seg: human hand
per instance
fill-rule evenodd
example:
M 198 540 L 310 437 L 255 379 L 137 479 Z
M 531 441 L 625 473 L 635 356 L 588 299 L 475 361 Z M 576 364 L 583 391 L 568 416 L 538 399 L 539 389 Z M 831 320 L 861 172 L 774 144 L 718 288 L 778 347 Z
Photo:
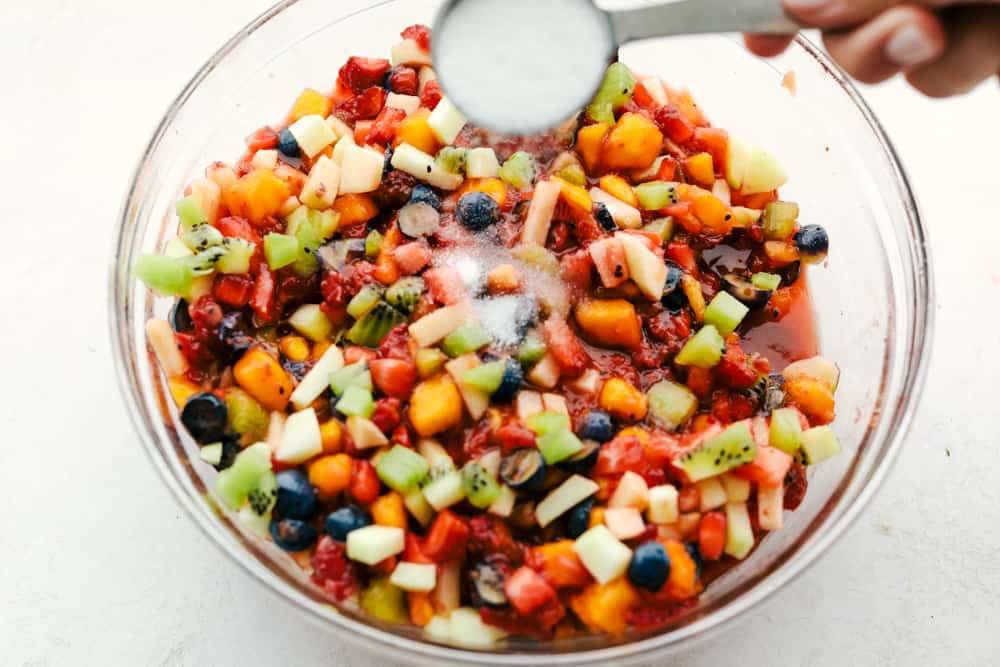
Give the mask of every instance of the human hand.
M 878 83 L 902 71 L 912 86 L 931 97 L 944 97 L 967 92 L 984 80 L 1000 73 L 1000 0 L 964 0 L 920 0 L 901 5 L 897 0 L 784 0 L 786 11 L 805 25 L 821 29 L 826 48 L 834 59 L 853 77 L 864 83 Z M 792 40 L 791 36 L 746 35 L 748 49 L 761 56 L 772 56 L 781 53 Z

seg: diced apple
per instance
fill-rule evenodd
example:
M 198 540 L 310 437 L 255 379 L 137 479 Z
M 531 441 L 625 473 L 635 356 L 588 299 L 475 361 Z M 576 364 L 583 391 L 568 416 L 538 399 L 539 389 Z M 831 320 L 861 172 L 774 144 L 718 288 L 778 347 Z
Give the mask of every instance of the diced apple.
M 648 486 L 643 477 L 632 471 L 626 471 L 608 502 L 608 508 L 620 508 L 631 507 L 642 511 L 649 505 L 650 499 Z
M 526 378 L 530 383 L 543 389 L 551 389 L 555 387 L 558 382 L 561 373 L 559 365 L 554 355 L 550 353 L 546 353 L 546 355 L 531 369 Z
M 522 228 L 521 239 L 522 243 L 530 243 L 541 247 L 545 247 L 552 218 L 562 190 L 562 184 L 557 180 L 549 180 L 538 183 L 535 188 L 529 209 Z
M 495 152 L 493 148 L 487 147 L 480 147 L 469 150 L 467 155 L 466 174 L 469 178 L 495 178 L 499 176 L 500 170 L 500 165 Z
M 420 97 L 412 95 L 403 95 L 395 93 L 388 93 L 385 105 L 387 107 L 401 109 L 409 116 L 418 110 L 420 105 Z
M 356 146 L 352 133 L 343 136 L 338 139 L 334 147 L 332 154 L 332 159 L 337 165 L 342 167 L 347 148 L 351 146 Z
M 495 447 L 488 450 L 477 459 L 478 462 L 493 478 L 499 478 L 499 469 L 502 456 L 500 448 Z
M 544 411 L 544 407 L 540 393 L 528 390 L 522 390 L 517 395 L 515 399 L 515 409 L 518 419 L 524 422 L 530 417 Z
M 379 428 L 371 421 L 363 417 L 356 416 L 352 416 L 347 419 L 346 427 L 351 437 L 355 447 L 358 449 L 365 449 L 387 445 L 389 441 Z
M 218 219 L 222 194 L 222 189 L 215 181 L 208 179 L 200 179 L 190 184 L 189 188 L 191 196 L 195 197 L 199 203 L 208 223 L 214 225 Z
M 641 292 L 651 301 L 659 301 L 662 297 L 668 270 L 667 266 L 664 261 L 649 249 L 637 236 L 630 234 L 616 233 L 616 238 L 620 239 L 623 245 L 630 276 Z
M 603 203 L 607 208 L 612 217 L 618 226 L 625 229 L 639 229 L 642 225 L 642 219 L 641 212 L 636 208 L 626 203 L 597 187 L 593 187 L 590 191 L 591 198 L 595 202 Z
M 423 526 L 428 526 L 434 515 L 434 510 L 428 502 L 421 489 L 416 488 L 404 497 L 404 505 L 411 515 Z
M 746 503 L 729 503 L 725 505 L 726 521 L 726 538 L 724 552 L 728 555 L 740 560 L 746 557 L 754 545 L 754 537 Z
M 453 144 L 458 135 L 467 123 L 467 119 L 449 98 L 443 96 L 428 118 L 428 125 L 440 141 L 446 145 Z
M 331 115 L 326 118 L 325 122 L 338 139 L 338 140 L 346 136 L 353 136 L 353 130 L 341 119 L 334 115 Z
M 287 129 L 294 136 L 303 154 L 310 158 L 314 157 L 336 141 L 337 137 L 322 116 L 316 115 L 305 116 L 294 123 Z
M 730 187 L 735 190 L 740 190 L 742 186 L 750 154 L 750 149 L 744 142 L 737 138 L 731 136 L 729 140 L 726 161 L 726 171 L 727 181 Z
M 581 376 L 569 382 L 567 386 L 574 392 L 586 395 L 596 395 L 601 386 L 601 374 L 596 370 L 591 368 L 586 370 Z
M 461 563 L 452 561 L 439 566 L 437 585 L 432 595 L 436 608 L 441 612 L 446 614 L 459 607 L 461 599 L 462 579 L 462 570 Z
M 273 453 L 276 452 L 280 445 L 287 417 L 284 412 L 276 411 L 272 411 L 269 416 L 269 421 L 265 441 Z
M 467 607 L 461 607 L 452 611 L 449 620 L 449 637 L 452 642 L 461 645 L 479 648 L 490 648 L 507 635 L 502 629 L 484 623 L 478 610 Z
M 742 194 L 752 194 L 772 191 L 787 183 L 787 174 L 783 168 L 772 155 L 759 146 L 755 146 L 750 152 L 747 159 L 746 170 L 743 175 L 741 190 Z
M 784 487 L 782 483 L 774 486 L 759 485 L 757 494 L 758 514 L 758 523 L 762 529 L 770 531 L 779 530 L 783 527 L 783 517 Z
M 624 575 L 631 561 L 632 551 L 615 537 L 605 525 L 597 525 L 583 533 L 574 543 L 574 549 L 585 567 L 599 584 L 605 584 Z
M 604 520 L 605 524 L 613 535 L 620 540 L 627 540 L 641 535 L 645 530 L 645 524 L 639 510 L 634 507 L 624 507 L 614 508 L 608 507 L 604 512 Z
M 405 533 L 401 528 L 377 525 L 371 525 L 348 532 L 346 543 L 347 558 L 368 565 L 374 565 L 390 557 L 403 552 L 405 545 Z
M 312 169 L 309 177 L 300 195 L 299 200 L 308 207 L 317 210 L 325 210 L 331 207 L 338 193 L 340 182 L 341 168 L 330 158 L 324 155 L 317 160 Z
M 451 173 L 442 168 L 436 161 L 434 157 L 408 144 L 404 143 L 395 148 L 391 162 L 393 167 L 429 184 L 445 190 L 454 190 L 461 186 L 464 179 L 461 175 Z
M 466 323 L 471 313 L 471 309 L 465 301 L 457 304 L 440 308 L 426 315 L 412 324 L 407 331 L 420 348 L 429 347 L 437 343 Z
M 181 353 L 173 331 L 169 323 L 161 319 L 154 318 L 147 321 L 145 328 L 147 339 L 168 378 L 172 378 L 186 373 L 189 367 L 187 360 Z
M 751 485 L 750 481 L 744 479 L 731 472 L 728 472 L 720 476 L 720 480 L 726 492 L 728 502 L 745 502 L 749 497 L 751 489 Z
M 343 366 L 343 356 L 339 347 L 331 345 L 303 378 L 291 395 L 290 400 L 296 409 L 301 410 L 307 407 L 329 387 L 329 376 Z
M 437 80 L 436 72 L 432 66 L 424 66 L 419 69 L 418 76 L 418 93 L 422 93 L 428 82 Z
M 416 563 L 403 561 L 397 564 L 390 578 L 390 583 L 404 590 L 411 592 L 429 592 L 435 588 L 437 575 L 435 564 Z
M 700 504 L 700 512 L 706 512 L 723 506 L 728 502 L 728 497 L 724 487 L 718 477 L 712 477 L 699 481 L 695 485 L 699 492 Z
M 546 393 L 542 395 L 543 407 L 544 411 L 564 414 L 569 415 L 569 411 L 568 406 L 564 397 L 560 395 L 551 393 Z
M 281 439 L 274 457 L 277 461 L 296 464 L 304 462 L 322 452 L 322 438 L 317 417 L 313 408 L 308 408 L 290 415 L 287 419 L 282 430 Z
M 254 168 L 258 168 L 274 170 L 278 164 L 278 154 L 276 150 L 272 149 L 264 149 L 256 151 L 250 165 Z
M 677 521 L 679 516 L 678 501 L 678 490 L 672 485 L 666 484 L 656 486 L 649 489 L 649 506 L 647 512 L 647 517 L 652 523 L 661 524 L 671 524 Z
M 391 66 L 405 65 L 412 66 L 426 66 L 431 64 L 431 55 L 426 51 L 413 39 L 407 38 L 396 44 L 391 48 L 390 57 Z
M 489 513 L 505 518 L 510 516 L 513 510 L 517 497 L 515 492 L 506 485 L 502 485 L 500 495 L 488 509 Z
M 479 420 L 485 413 L 490 403 L 490 394 L 474 387 L 463 381 L 463 377 L 466 372 L 480 365 L 480 361 L 476 353 L 468 353 L 445 364 L 445 369 L 452 377 L 458 387 L 467 410 L 474 420 Z
M 340 179 L 340 192 L 344 194 L 356 194 L 372 192 L 378 189 L 382 179 L 385 157 L 382 153 L 374 150 L 359 147 L 355 145 L 350 145 L 345 148 Z
M 535 512 L 536 521 L 543 528 L 577 504 L 597 492 L 599 488 L 596 482 L 580 475 L 574 474 L 546 496 L 536 507 Z

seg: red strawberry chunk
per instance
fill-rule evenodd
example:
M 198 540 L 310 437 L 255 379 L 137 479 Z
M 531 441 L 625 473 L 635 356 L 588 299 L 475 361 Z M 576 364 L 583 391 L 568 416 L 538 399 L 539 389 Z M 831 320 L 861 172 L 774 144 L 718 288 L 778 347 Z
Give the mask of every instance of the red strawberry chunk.
M 354 593 L 357 588 L 357 577 L 356 566 L 346 558 L 345 547 L 328 536 L 323 536 L 320 540 L 310 559 L 313 570 L 312 578 L 315 583 L 322 588 L 336 601 L 340 601 Z
M 431 254 L 430 250 L 425 243 L 419 242 L 410 242 L 402 245 L 395 249 L 393 255 L 401 274 L 406 275 L 413 275 L 417 273 L 427 265 L 431 259 Z
M 418 95 L 418 73 L 414 68 L 406 66 L 399 66 L 391 70 L 388 81 L 389 87 L 392 92 L 403 95 Z
M 420 95 L 421 106 L 431 110 L 435 109 L 442 97 L 442 92 L 439 84 L 435 79 L 427 82 L 423 90 Z
M 376 117 L 385 105 L 386 91 L 379 86 L 373 86 L 337 104 L 335 111 L 340 118 L 347 122 L 355 122 L 362 119 L 372 119 Z
M 408 398 L 412 392 L 417 378 L 416 366 L 412 362 L 396 359 L 378 359 L 369 362 L 373 382 L 376 387 L 388 396 L 403 399 Z
M 401 109 L 390 107 L 384 107 L 375 120 L 370 129 L 367 136 L 367 142 L 371 144 L 385 145 L 390 143 L 394 138 L 399 126 L 406 117 L 406 112 Z
M 555 357 L 564 375 L 571 377 L 578 377 L 590 364 L 590 358 L 577 336 L 563 319 L 558 317 L 550 317 L 543 326 L 543 332 L 549 350 Z
M 431 30 L 427 25 L 421 24 L 414 24 L 404 29 L 400 34 L 405 39 L 413 39 L 424 51 L 430 51 L 431 45 Z
M 583 293 L 589 293 L 591 286 L 594 263 L 588 251 L 582 249 L 564 255 L 560 260 L 563 280 L 569 285 Z
M 468 295 L 466 287 L 457 269 L 449 266 L 435 268 L 427 271 L 423 275 L 430 297 L 435 301 L 444 305 L 450 305 L 464 300 Z
M 684 143 L 691 139 L 694 133 L 694 127 L 680 111 L 676 106 L 668 104 L 657 109 L 654 115 L 654 120 L 661 130 L 673 141 L 679 143 Z
M 360 93 L 373 86 L 381 86 L 385 75 L 390 69 L 390 62 L 385 59 L 357 57 L 350 57 L 339 71 L 339 78 L 355 93 Z

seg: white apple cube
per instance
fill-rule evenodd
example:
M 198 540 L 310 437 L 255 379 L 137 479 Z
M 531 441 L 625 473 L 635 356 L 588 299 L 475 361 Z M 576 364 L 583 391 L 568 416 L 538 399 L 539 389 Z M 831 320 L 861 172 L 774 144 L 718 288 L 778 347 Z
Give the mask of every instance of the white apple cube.
M 577 474 L 574 474 L 546 496 L 542 501 L 537 504 L 535 511 L 535 516 L 538 523 L 543 528 L 577 504 L 597 492 L 599 488 L 598 484 L 592 480 Z
M 500 170 L 500 165 L 494 149 L 487 147 L 480 147 L 469 150 L 467 155 L 466 174 L 469 178 L 495 178 L 499 176 Z
M 557 361 L 554 355 L 550 353 L 546 353 L 544 357 L 531 369 L 526 378 L 530 383 L 543 389 L 551 389 L 555 387 L 558 382 L 561 371 Z
M 529 209 L 522 227 L 521 238 L 522 243 L 529 243 L 545 247 L 551 223 L 562 189 L 558 180 L 548 180 L 538 183 L 534 191 Z
M 447 97 L 443 96 L 428 118 L 427 122 L 431 130 L 443 144 L 448 145 L 453 144 L 456 138 L 468 121 L 458 108 Z
M 436 586 L 436 566 L 432 564 L 415 563 L 403 561 L 398 564 L 390 577 L 390 583 L 409 592 L 430 592 Z
M 303 154 L 310 158 L 318 154 L 333 143 L 337 138 L 333 131 L 327 124 L 322 116 L 318 115 L 305 116 L 294 123 L 287 129 L 294 136 Z
M 452 611 L 449 620 L 449 637 L 452 642 L 462 645 L 479 648 L 490 648 L 506 636 L 505 632 L 499 628 L 485 624 L 482 620 L 478 610 L 466 607 L 460 607 Z
M 424 633 L 432 639 L 441 642 L 446 642 L 450 640 L 450 620 L 444 616 L 438 615 L 434 615 L 431 619 L 423 628 Z
M 438 78 L 433 67 L 429 66 L 424 66 L 419 69 L 418 76 L 418 94 L 423 92 L 428 82 L 437 80 Z
M 186 372 L 189 367 L 187 360 L 180 351 L 173 330 L 167 321 L 153 318 L 147 321 L 145 327 L 147 339 L 166 375 L 171 378 Z
M 543 411 L 554 412 L 569 415 L 569 411 L 567 403 L 564 397 L 560 395 L 551 393 L 542 394 Z
M 645 530 L 645 524 L 638 509 L 632 507 L 612 508 L 605 509 L 604 518 L 605 524 L 614 536 L 621 540 L 627 540 L 641 535 Z
M 346 428 L 353 441 L 354 445 L 357 449 L 366 449 L 374 447 L 378 447 L 389 444 L 389 440 L 375 424 L 368 419 L 358 416 L 351 416 L 347 418 Z
M 580 558 L 582 563 L 598 583 L 605 584 L 624 575 L 629 565 L 632 555 L 632 550 L 616 538 L 605 525 L 597 525 L 583 533 L 574 543 L 574 549 Z
M 712 477 L 699 481 L 695 485 L 699 492 L 700 502 L 700 512 L 706 512 L 721 507 L 728 502 L 728 496 L 719 478 L 717 477 Z
M 517 497 L 515 492 L 505 484 L 501 486 L 501 493 L 491 506 L 488 509 L 489 513 L 505 518 L 511 515 Z
M 528 390 L 522 390 L 517 395 L 515 399 L 515 411 L 519 420 L 523 422 L 529 417 L 544 411 L 544 407 L 540 393 Z
M 416 488 L 404 497 L 404 505 L 411 515 L 423 526 L 427 526 L 435 514 L 434 510 L 427 501 L 421 489 Z
M 278 161 L 278 154 L 277 150 L 271 149 L 265 149 L 256 151 L 250 165 L 254 168 L 260 168 L 273 170 L 277 167 Z
M 431 55 L 426 51 L 413 39 L 407 38 L 396 44 L 391 48 L 390 57 L 391 66 L 405 65 L 414 66 L 425 66 L 431 64 Z
M 499 478 L 499 469 L 501 462 L 502 455 L 499 448 L 495 447 L 488 450 L 476 460 L 493 478 Z
M 465 373 L 480 365 L 480 361 L 476 353 L 468 353 L 445 364 L 445 369 L 455 382 L 458 387 L 464 403 L 470 415 L 475 420 L 479 420 L 485 413 L 490 403 L 490 394 L 470 385 L 463 380 Z
M 317 417 L 313 408 L 307 408 L 289 416 L 285 422 L 282 432 L 280 442 L 274 456 L 277 461 L 296 464 L 304 462 L 322 452 L 322 439 Z
M 650 499 L 648 486 L 643 477 L 632 471 L 626 471 L 615 490 L 608 503 L 608 508 L 634 508 L 640 511 L 644 510 L 649 504 Z
M 349 559 L 369 565 L 374 565 L 390 557 L 400 553 L 404 550 L 405 533 L 401 528 L 377 525 L 370 525 L 347 533 L 346 548 Z
M 343 366 L 343 356 L 340 348 L 335 345 L 331 345 L 315 364 L 311 370 L 306 374 L 290 396 L 290 400 L 294 407 L 299 410 L 305 409 L 329 387 L 329 376 Z
M 434 345 L 466 323 L 471 311 L 467 303 L 463 302 L 458 304 L 441 308 L 430 313 L 410 325 L 408 331 L 419 347 L 425 348 Z
M 343 136 L 338 139 L 332 153 L 332 159 L 337 165 L 342 167 L 347 148 L 351 146 L 356 146 L 356 144 L 352 133 Z
M 322 155 L 313 167 L 300 195 L 299 200 L 308 207 L 315 210 L 325 210 L 331 207 L 338 193 L 340 183 L 341 167 L 329 157 Z
M 730 472 L 722 475 L 720 479 L 726 493 L 728 502 L 745 502 L 749 497 L 751 489 L 751 485 L 750 481 L 741 478 Z
M 623 245 L 630 276 L 633 281 L 646 298 L 652 301 L 659 301 L 662 297 L 668 271 L 666 263 L 648 248 L 642 239 L 632 234 L 617 233 L 616 238 L 620 239 Z
M 726 538 L 724 553 L 740 560 L 746 557 L 754 545 L 754 537 L 746 503 L 727 503 L 726 508 Z
M 412 95 L 404 95 L 390 92 L 387 96 L 385 106 L 402 110 L 409 116 L 418 110 L 420 105 L 420 97 Z
M 775 486 L 759 485 L 757 494 L 758 512 L 758 522 L 761 528 L 769 531 L 780 530 L 783 526 L 784 500 L 784 487 L 782 483 Z
M 673 485 L 666 484 L 653 487 L 649 490 L 649 506 L 647 512 L 647 517 L 652 523 L 661 524 L 671 524 L 677 521 L 679 516 L 678 499 L 678 491 Z
M 772 155 L 759 146 L 755 146 L 749 152 L 747 159 L 746 168 L 742 178 L 741 193 L 746 194 L 752 194 L 772 191 L 785 184 L 788 179 L 787 173 L 784 169 Z
M 461 186 L 464 179 L 461 175 L 449 173 L 436 162 L 434 157 L 408 144 L 404 143 L 395 148 L 391 161 L 392 167 L 444 190 L 454 190 Z
M 347 145 L 344 152 L 340 178 L 340 192 L 344 194 L 356 194 L 372 192 L 377 190 L 382 180 L 385 156 L 377 151 L 352 145 Z
M 595 395 L 601 387 L 601 377 L 599 372 L 594 369 L 587 369 L 582 375 L 568 383 L 568 387 L 575 392 L 586 395 Z
M 338 140 L 346 136 L 353 136 L 353 129 L 335 115 L 331 115 L 326 118 L 325 122 L 338 139 Z

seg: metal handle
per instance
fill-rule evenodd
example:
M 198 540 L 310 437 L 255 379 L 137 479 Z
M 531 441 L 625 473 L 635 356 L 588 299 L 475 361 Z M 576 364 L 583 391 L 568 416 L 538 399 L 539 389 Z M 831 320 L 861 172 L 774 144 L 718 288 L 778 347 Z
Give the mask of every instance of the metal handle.
M 679 0 L 681 1 L 647 7 L 609 12 L 617 43 L 622 44 L 631 41 L 672 35 L 726 32 L 744 32 L 770 34 L 795 33 L 802 27 L 786 14 L 778 0 Z

